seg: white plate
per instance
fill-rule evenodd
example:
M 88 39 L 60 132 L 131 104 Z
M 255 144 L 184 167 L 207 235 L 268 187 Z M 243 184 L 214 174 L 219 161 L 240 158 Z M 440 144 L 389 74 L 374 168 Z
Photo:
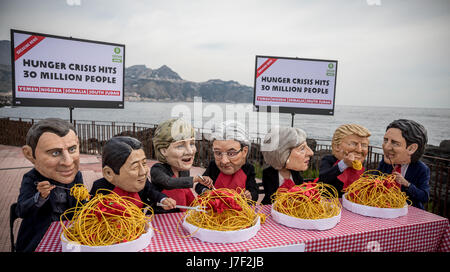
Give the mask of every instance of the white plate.
M 341 212 L 337 215 L 333 217 L 320 219 L 303 219 L 295 217 L 290 216 L 279 212 L 274 209 L 274 205 L 272 205 L 271 213 L 272 217 L 276 222 L 284 225 L 290 227 L 302 229 L 323 230 L 327 230 L 332 228 L 336 226 L 340 222 L 341 216 Z
M 381 208 L 363 205 L 355 203 L 350 201 L 346 198 L 347 194 L 343 194 L 342 201 L 343 207 L 350 211 L 354 213 L 360 214 L 365 216 L 381 218 L 394 218 L 406 215 L 408 212 L 408 206 L 405 202 L 405 206 L 402 208 Z
M 68 241 L 63 232 L 61 234 L 61 243 L 63 252 L 136 252 L 146 248 L 149 244 L 154 234 L 154 232 L 151 226 L 150 222 L 147 232 L 143 233 L 138 239 L 131 241 L 112 245 L 106 246 L 88 246 L 79 244 L 79 243 Z
M 260 216 L 258 216 L 256 224 L 251 227 L 240 230 L 230 231 L 223 231 L 211 230 L 198 227 L 187 222 L 185 217 L 182 224 L 183 228 L 195 237 L 205 242 L 216 243 L 236 243 L 246 241 L 250 239 L 255 236 L 261 227 L 260 222 Z

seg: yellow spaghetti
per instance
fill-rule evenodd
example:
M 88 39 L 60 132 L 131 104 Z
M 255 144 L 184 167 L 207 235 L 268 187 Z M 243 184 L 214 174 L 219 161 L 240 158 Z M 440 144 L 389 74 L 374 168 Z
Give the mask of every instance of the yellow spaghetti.
M 333 217 L 338 215 L 341 210 L 341 205 L 339 201 L 337 191 L 333 186 L 319 182 L 320 183 L 310 182 L 294 186 L 288 190 L 289 189 L 282 188 L 276 191 L 272 196 L 273 208 L 278 212 L 294 217 L 304 219 L 320 219 Z
M 357 204 L 381 208 L 403 208 L 409 200 L 405 193 L 401 191 L 400 187 L 395 180 L 395 175 L 389 174 L 385 174 L 377 170 L 371 170 L 363 173 L 358 180 L 355 181 L 345 189 L 342 191 L 346 192 L 346 199 Z
M 150 215 L 146 216 L 142 210 L 132 202 L 130 197 L 120 196 L 114 192 L 106 189 L 100 189 L 94 197 L 84 205 L 66 210 L 60 217 L 60 221 L 65 237 L 70 241 L 89 246 L 105 246 L 134 240 L 138 238 L 146 231 L 153 216 L 153 209 L 149 206 L 143 203 L 144 207 L 150 211 Z M 64 223 L 65 219 L 70 221 L 67 227 Z M 102 194 L 101 191 L 106 191 L 110 194 Z
M 89 200 L 90 196 L 89 192 L 83 184 L 75 184 L 70 190 L 70 195 L 71 195 L 79 202 L 86 200 Z
M 188 210 L 185 214 L 187 222 L 200 228 L 219 231 L 230 231 L 243 229 L 251 227 L 257 222 L 257 217 L 261 216 L 261 223 L 263 223 L 265 218 L 264 214 L 256 212 L 256 202 L 245 198 L 240 194 L 233 190 L 225 188 L 221 188 L 206 192 L 196 198 L 191 205 L 203 207 L 206 212 L 192 210 Z
M 352 168 L 356 170 L 360 170 L 362 169 L 362 165 L 361 161 L 357 160 L 354 160 L 352 163 Z

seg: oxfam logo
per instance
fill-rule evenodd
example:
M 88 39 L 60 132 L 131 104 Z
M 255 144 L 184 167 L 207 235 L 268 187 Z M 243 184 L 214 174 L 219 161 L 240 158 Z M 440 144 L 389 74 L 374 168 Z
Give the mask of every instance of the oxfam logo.
M 119 54 L 121 51 L 119 47 L 115 47 L 117 48 L 114 48 L 114 52 L 115 54 Z
M 334 68 L 334 64 L 333 63 L 329 63 L 328 66 L 329 69 L 333 69 Z

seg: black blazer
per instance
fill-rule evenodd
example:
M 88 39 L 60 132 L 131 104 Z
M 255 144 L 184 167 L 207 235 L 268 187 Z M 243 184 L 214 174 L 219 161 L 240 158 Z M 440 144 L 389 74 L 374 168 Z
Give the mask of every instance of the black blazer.
M 155 210 L 157 201 L 158 203 L 164 198 L 168 196 L 158 191 L 151 182 L 147 179 L 144 188 L 138 194 L 141 199 L 141 201 L 150 206 Z M 95 195 L 98 189 L 103 189 L 114 190 L 115 186 L 104 178 L 100 178 L 94 182 L 90 192 L 91 195 Z M 102 194 L 108 194 L 109 192 L 103 190 Z
M 265 195 L 262 201 L 261 200 L 261 204 L 265 205 L 267 204 L 271 204 L 271 196 L 276 192 L 279 187 L 279 171 L 278 171 L 271 166 L 263 170 L 262 181 L 264 189 L 264 193 Z M 299 171 L 290 170 L 293 180 L 293 182 L 297 185 L 299 185 L 303 183 L 303 177 L 301 176 Z
M 76 184 L 83 184 L 83 180 L 81 172 L 78 172 L 71 184 L 63 184 L 47 178 L 43 176 L 34 168 L 26 173 L 23 177 L 17 202 L 16 212 L 19 217 L 23 218 L 18 233 L 16 245 L 16 250 L 20 252 L 30 252 L 34 251 L 40 242 L 50 225 L 53 221 L 52 216 L 53 211 L 52 206 L 56 199 L 54 192 L 54 190 L 52 190 L 47 201 L 40 207 L 36 207 L 35 196 L 38 192 L 35 182 L 48 181 L 52 184 L 69 188 L 73 187 Z M 71 197 L 68 189 L 67 192 L 67 208 L 71 208 L 76 206 L 76 200 L 72 195 Z M 69 214 L 69 219 L 72 217 Z
M 151 182 L 155 187 L 159 191 L 176 189 L 191 188 L 193 187 L 193 177 L 190 176 L 190 171 L 180 171 L 178 178 L 173 177 L 174 174 L 172 170 L 170 165 L 166 163 L 155 163 L 152 167 L 150 171 L 151 178 Z M 181 210 L 177 208 L 170 210 L 165 210 L 161 207 L 155 207 L 155 213 L 159 213 L 180 212 Z
M 249 191 L 251 193 L 252 199 L 252 200 L 257 201 L 258 197 L 258 191 L 255 178 L 256 174 L 255 173 L 254 166 L 248 163 L 245 163 L 241 168 L 247 176 L 245 189 Z M 214 160 L 213 161 L 212 160 L 203 174 L 203 176 L 209 176 L 213 181 L 215 183 L 220 173 L 220 171 L 216 164 Z M 195 192 L 196 190 L 197 194 L 201 194 L 204 188 L 208 189 L 208 187 L 207 187 L 202 184 L 198 183 L 195 187 Z
M 423 203 L 428 202 L 429 198 L 429 194 L 430 188 L 429 184 L 430 176 L 430 170 L 428 166 L 420 161 L 414 163 L 410 163 L 408 167 L 404 177 L 411 185 L 407 188 L 401 185 L 401 190 L 406 193 L 412 202 L 412 205 L 417 208 L 424 209 Z M 393 168 L 392 165 L 386 164 L 383 158 L 379 165 L 377 170 L 378 170 L 384 173 L 392 173 Z
M 173 176 L 174 174 L 172 170 L 170 165 L 165 163 L 155 163 L 150 170 L 151 182 L 155 187 L 155 188 L 161 191 L 165 189 L 171 190 L 172 189 L 189 188 L 193 188 L 193 177 L 190 176 L 190 171 L 179 171 L 179 177 L 175 178 Z
M 342 190 L 344 185 L 342 181 L 340 181 L 337 177 L 342 173 L 340 170 L 338 164 L 334 165 L 338 160 L 335 156 L 331 155 L 326 155 L 321 159 L 319 171 L 319 182 L 321 182 L 326 183 L 335 187 L 338 193 L 338 197 L 341 198 L 343 194 Z

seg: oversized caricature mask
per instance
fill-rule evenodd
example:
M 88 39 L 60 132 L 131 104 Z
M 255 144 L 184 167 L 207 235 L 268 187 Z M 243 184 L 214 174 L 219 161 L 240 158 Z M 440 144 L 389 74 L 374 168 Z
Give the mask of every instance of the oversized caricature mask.
M 149 170 L 146 161 L 146 156 L 140 141 L 134 138 L 125 136 L 112 137 L 105 145 L 102 154 L 103 175 L 109 182 L 127 192 L 139 192 L 144 188 Z
M 45 177 L 64 184 L 68 184 L 74 181 L 75 177 L 78 173 L 80 160 L 79 155 L 79 143 L 78 138 L 71 124 L 61 119 L 55 118 L 49 118 L 40 121 L 31 127 L 27 135 L 26 145 L 22 147 L 24 156 L 31 162 L 39 173 Z
M 332 153 L 338 160 L 342 160 L 347 154 L 353 154 L 355 160 L 358 160 L 363 163 L 368 153 L 370 132 L 364 127 L 356 124 L 347 124 L 341 126 L 337 128 L 333 136 L 332 141 Z
M 188 171 L 192 166 L 196 151 L 194 130 L 191 125 L 182 119 L 169 119 L 158 126 L 155 132 L 153 142 L 157 159 L 161 162 L 169 164 L 174 171 Z
M 420 124 L 412 120 L 403 119 L 399 119 L 390 123 L 387 128 L 383 140 L 382 146 L 384 154 L 384 161 L 388 164 L 407 164 L 418 161 L 424 153 L 426 144 L 428 139 L 426 129 Z

